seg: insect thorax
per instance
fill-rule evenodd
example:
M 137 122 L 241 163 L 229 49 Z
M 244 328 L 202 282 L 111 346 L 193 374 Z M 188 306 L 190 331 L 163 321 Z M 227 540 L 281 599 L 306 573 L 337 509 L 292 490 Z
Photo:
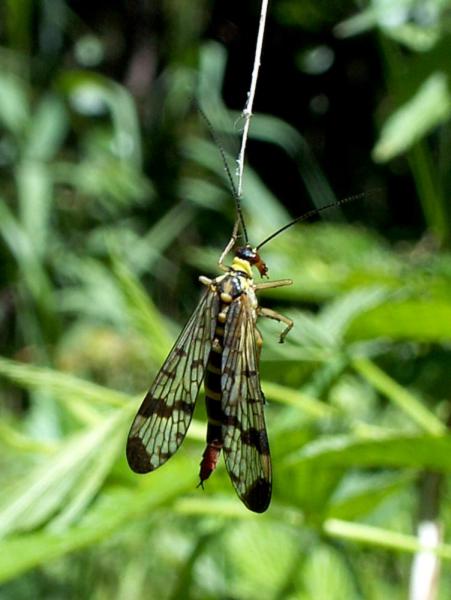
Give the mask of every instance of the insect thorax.
M 249 287 L 249 284 L 246 278 L 241 275 L 232 271 L 224 276 L 218 281 L 217 290 L 220 295 L 230 296 L 231 300 L 233 300 L 237 298 L 247 291 Z

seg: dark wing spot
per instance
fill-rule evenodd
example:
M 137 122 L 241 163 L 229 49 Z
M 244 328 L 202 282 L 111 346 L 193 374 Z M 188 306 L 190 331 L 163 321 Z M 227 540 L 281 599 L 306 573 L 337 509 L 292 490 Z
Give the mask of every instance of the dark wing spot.
M 246 402 L 247 402 L 248 405 L 252 405 L 261 403 L 262 401 L 261 399 L 257 398 L 253 398 L 249 397 Z
M 231 379 L 232 383 L 232 385 L 234 384 L 236 376 L 236 374 L 234 370 L 226 366 L 223 369 L 223 375 L 225 375 Z
M 142 474 L 154 470 L 150 462 L 148 454 L 144 445 L 140 439 L 136 437 L 130 437 L 127 442 L 126 454 L 128 463 L 130 467 L 134 472 Z
M 182 400 L 178 400 L 171 405 L 167 405 L 162 402 L 154 408 L 154 412 L 159 418 L 164 419 L 169 419 L 172 415 L 175 410 L 181 411 L 188 415 L 192 413 L 194 409 L 194 404 Z
M 269 447 L 269 443 L 267 434 L 266 430 L 262 430 L 258 432 L 258 447 L 260 454 L 269 456 L 270 452 Z
M 150 417 L 155 411 L 160 401 L 158 398 L 152 397 L 149 392 L 145 397 L 139 409 L 138 414 L 143 417 L 146 418 Z
M 179 347 L 178 347 L 174 349 L 174 354 L 179 357 L 187 357 L 188 354 L 187 353 L 183 348 Z
M 162 368 L 160 372 L 166 376 L 167 378 L 172 380 L 173 379 L 176 377 L 176 372 L 174 369 L 173 371 L 163 368 Z
M 271 483 L 262 478 L 258 478 L 241 498 L 248 508 L 253 511 L 259 513 L 266 511 L 270 503 L 271 497 Z
M 242 430 L 242 426 L 240 421 L 239 420 L 236 415 L 227 415 L 224 421 L 224 425 L 231 428 L 235 428 L 239 430 L 240 431 Z
M 265 430 L 258 430 L 255 428 L 250 428 L 241 432 L 241 439 L 242 443 L 256 448 L 260 455 L 269 455 L 269 445 L 267 435 Z
M 188 415 L 192 413 L 194 410 L 195 405 L 193 403 L 182 400 L 179 400 L 174 403 L 174 409 L 181 411 Z
M 246 369 L 243 370 L 243 375 L 247 378 L 254 377 L 257 375 L 257 371 L 246 368 Z

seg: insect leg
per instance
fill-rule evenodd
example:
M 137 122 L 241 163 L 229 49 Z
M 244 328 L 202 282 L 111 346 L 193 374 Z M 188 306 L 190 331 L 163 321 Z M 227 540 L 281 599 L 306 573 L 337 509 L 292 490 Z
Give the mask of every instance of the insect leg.
M 209 286 L 212 284 L 212 280 L 209 278 L 205 276 L 202 275 L 198 277 L 199 281 L 199 282 L 208 287 Z
M 263 346 L 263 338 L 261 332 L 255 326 L 255 341 L 256 347 L 257 361 L 257 365 L 259 364 L 261 351 Z
M 284 323 L 286 327 L 280 335 L 279 342 L 283 343 L 286 336 L 293 326 L 294 322 L 290 319 L 282 315 L 271 309 L 260 307 L 257 308 L 257 313 L 262 316 Z
M 229 268 L 224 265 L 224 260 L 226 256 L 234 246 L 237 240 L 238 234 L 238 230 L 240 221 L 237 219 L 234 225 L 231 237 L 227 245 L 223 251 L 219 259 L 218 264 L 219 268 L 224 271 L 229 271 Z
M 277 280 L 266 282 L 255 284 L 254 289 L 257 291 L 261 290 L 274 288 L 279 287 L 292 285 L 293 281 L 290 279 L 284 279 L 280 280 Z

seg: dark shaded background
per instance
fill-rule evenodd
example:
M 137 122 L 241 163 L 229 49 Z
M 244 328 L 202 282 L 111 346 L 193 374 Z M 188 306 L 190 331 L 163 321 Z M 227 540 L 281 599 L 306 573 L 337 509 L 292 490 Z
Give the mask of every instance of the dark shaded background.
M 334 25 L 355 13 L 354 2 L 314 3 L 275 2 L 270 8 L 265 38 L 263 58 L 254 110 L 280 117 L 302 133 L 321 166 L 338 199 L 369 190 L 371 197 L 344 210 L 351 220 L 358 220 L 380 230 L 390 239 L 418 237 L 424 228 L 424 219 L 413 200 L 415 189 L 405 161 L 401 158 L 388 166 L 378 166 L 370 159 L 379 123 L 393 106 L 393 99 L 387 90 L 378 35 L 372 33 L 341 40 L 334 32 Z M 69 3 L 75 16 L 72 36 L 93 32 L 104 40 L 108 52 L 100 71 L 126 84 L 135 96 L 148 129 L 146 170 L 164 197 L 171 194 L 170 181 L 178 167 L 177 149 L 170 146 L 171 124 L 156 123 L 155 108 L 162 111 L 164 104 L 164 82 L 158 81 L 159 76 L 172 61 L 196 65 L 197 45 L 201 40 L 214 39 L 225 46 L 228 57 L 223 99 L 232 110 L 241 111 L 244 105 L 251 73 L 259 8 L 258 3 L 218 2 L 209 6 L 205 2 L 189 9 L 170 3 L 134 2 L 112 5 L 108 3 Z M 294 165 L 277 149 L 250 141 L 247 159 L 264 175 L 264 180 L 295 216 L 311 208 L 311 204 Z M 301 70 L 302 57 L 319 46 L 331 52 L 331 65 L 322 72 L 311 74 Z M 291 11 L 296 18 L 289 23 Z M 192 24 L 192 12 L 198 19 Z

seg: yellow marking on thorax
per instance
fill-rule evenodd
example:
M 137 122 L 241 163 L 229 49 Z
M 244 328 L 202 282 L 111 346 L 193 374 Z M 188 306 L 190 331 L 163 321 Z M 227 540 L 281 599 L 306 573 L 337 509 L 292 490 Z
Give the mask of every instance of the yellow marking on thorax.
M 231 269 L 237 271 L 241 271 L 245 273 L 251 278 L 252 278 L 252 271 L 251 266 L 249 262 L 238 257 L 234 257 L 232 264 Z

